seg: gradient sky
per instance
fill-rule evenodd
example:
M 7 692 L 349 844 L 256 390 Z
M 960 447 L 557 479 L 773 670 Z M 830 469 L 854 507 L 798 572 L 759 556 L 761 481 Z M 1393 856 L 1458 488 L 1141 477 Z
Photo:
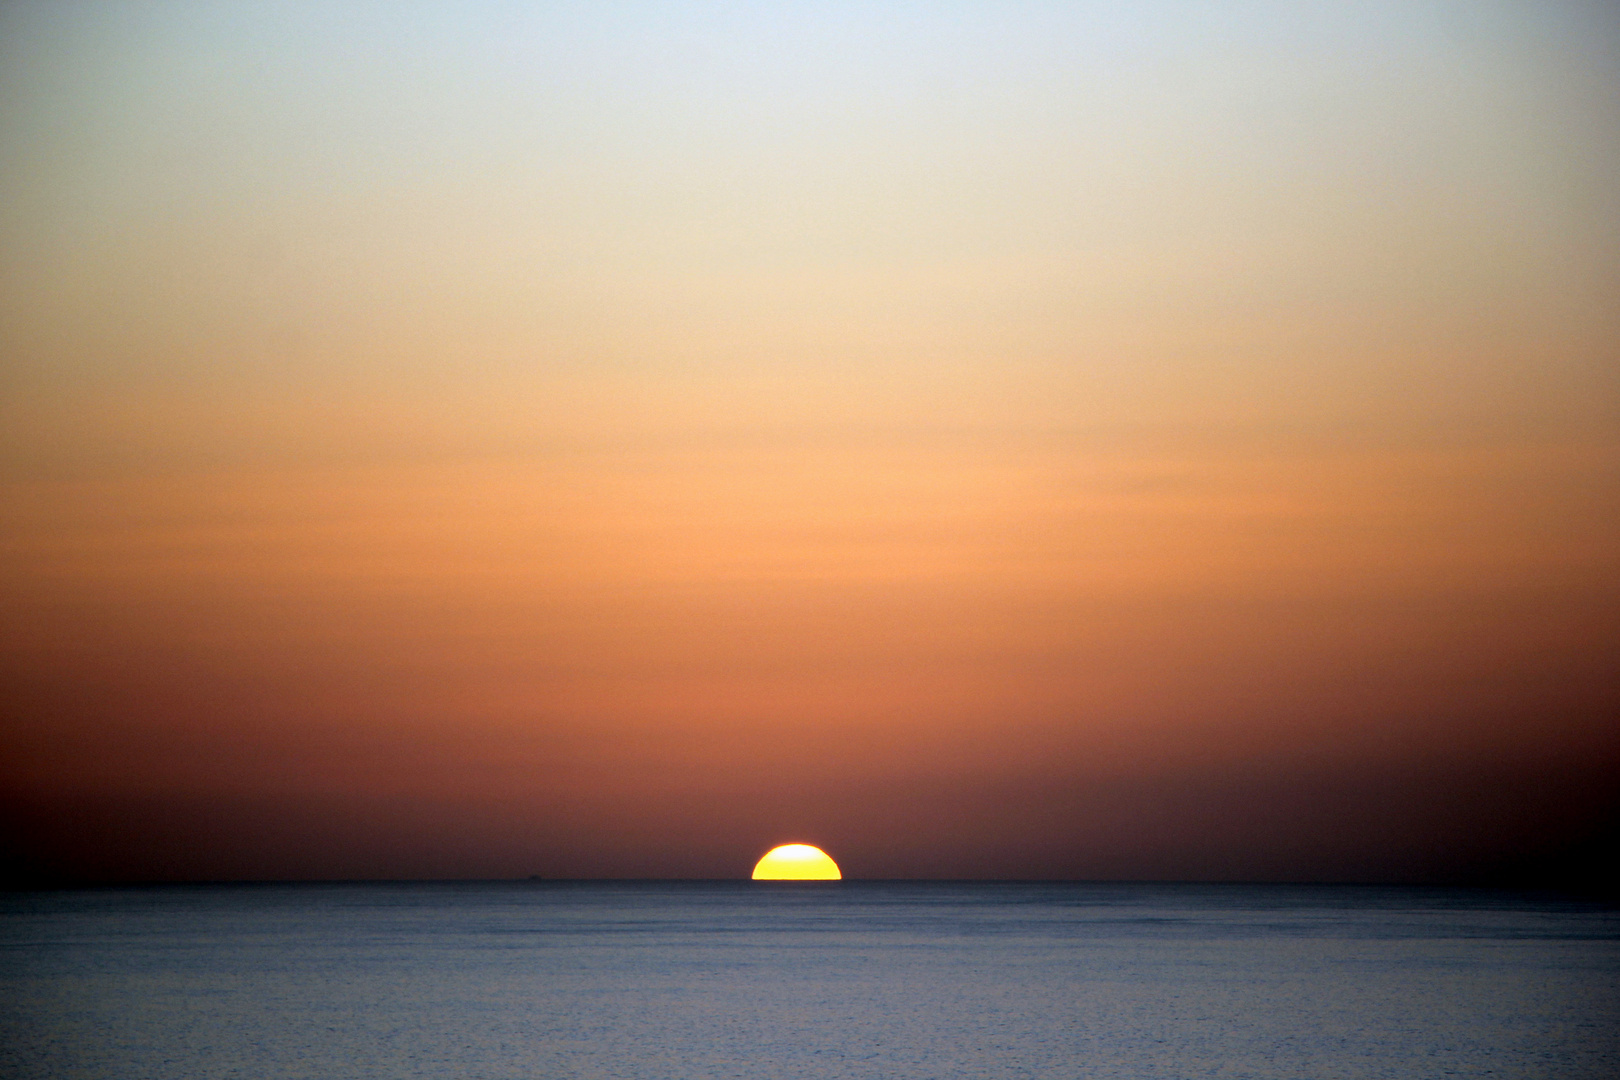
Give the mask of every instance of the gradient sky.
M 0 790 L 16 874 L 72 879 L 515 876 L 744 876 L 770 845 L 820 844 L 850 876 L 1455 879 L 1538 865 L 1613 831 L 1620 789 L 1620 19 L 1608 3 L 268 4 L 97 1 L 0 6 L 0 673 Z

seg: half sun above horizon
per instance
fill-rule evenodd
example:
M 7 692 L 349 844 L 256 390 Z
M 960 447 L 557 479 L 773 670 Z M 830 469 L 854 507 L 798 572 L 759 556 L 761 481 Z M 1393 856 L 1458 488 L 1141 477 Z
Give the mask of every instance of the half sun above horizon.
M 771 849 L 755 865 L 752 875 L 752 880 L 841 880 L 841 872 L 837 864 L 821 849 L 808 844 L 785 844 Z

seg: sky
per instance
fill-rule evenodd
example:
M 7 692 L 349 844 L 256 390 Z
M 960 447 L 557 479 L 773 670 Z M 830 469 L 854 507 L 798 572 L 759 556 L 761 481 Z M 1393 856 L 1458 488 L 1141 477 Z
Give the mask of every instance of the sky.
M 776 843 L 818 843 L 854 878 L 1506 881 L 1612 872 L 1620 762 L 1620 15 L 1601 2 L 1110 3 L 211 3 L 65 0 L 0 6 L 0 832 L 16 881 L 565 877 L 742 877 Z

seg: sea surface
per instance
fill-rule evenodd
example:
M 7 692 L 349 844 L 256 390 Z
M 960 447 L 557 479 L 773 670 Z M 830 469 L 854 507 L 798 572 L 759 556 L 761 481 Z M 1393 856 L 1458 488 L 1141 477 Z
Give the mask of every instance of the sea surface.
M 1620 911 L 1577 901 L 1497 892 L 1345 886 L 845 882 L 474 883 L 190 886 L 0 895 L 0 1076 L 189 1080 L 312 1078 L 968 1078 L 983 1077 L 1200 1078 L 1620 1077 Z

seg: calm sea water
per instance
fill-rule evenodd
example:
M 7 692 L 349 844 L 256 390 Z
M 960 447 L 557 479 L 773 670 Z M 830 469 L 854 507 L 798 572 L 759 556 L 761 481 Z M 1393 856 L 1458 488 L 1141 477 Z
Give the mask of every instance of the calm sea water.
M 0 897 L 0 1076 L 22 1078 L 366 1078 L 1071 1077 L 1124 1078 L 1620 1077 L 1620 913 L 1577 903 L 1502 894 L 1385 888 L 1042 884 L 740 883 L 395 884 L 186 887 L 21 894 Z

